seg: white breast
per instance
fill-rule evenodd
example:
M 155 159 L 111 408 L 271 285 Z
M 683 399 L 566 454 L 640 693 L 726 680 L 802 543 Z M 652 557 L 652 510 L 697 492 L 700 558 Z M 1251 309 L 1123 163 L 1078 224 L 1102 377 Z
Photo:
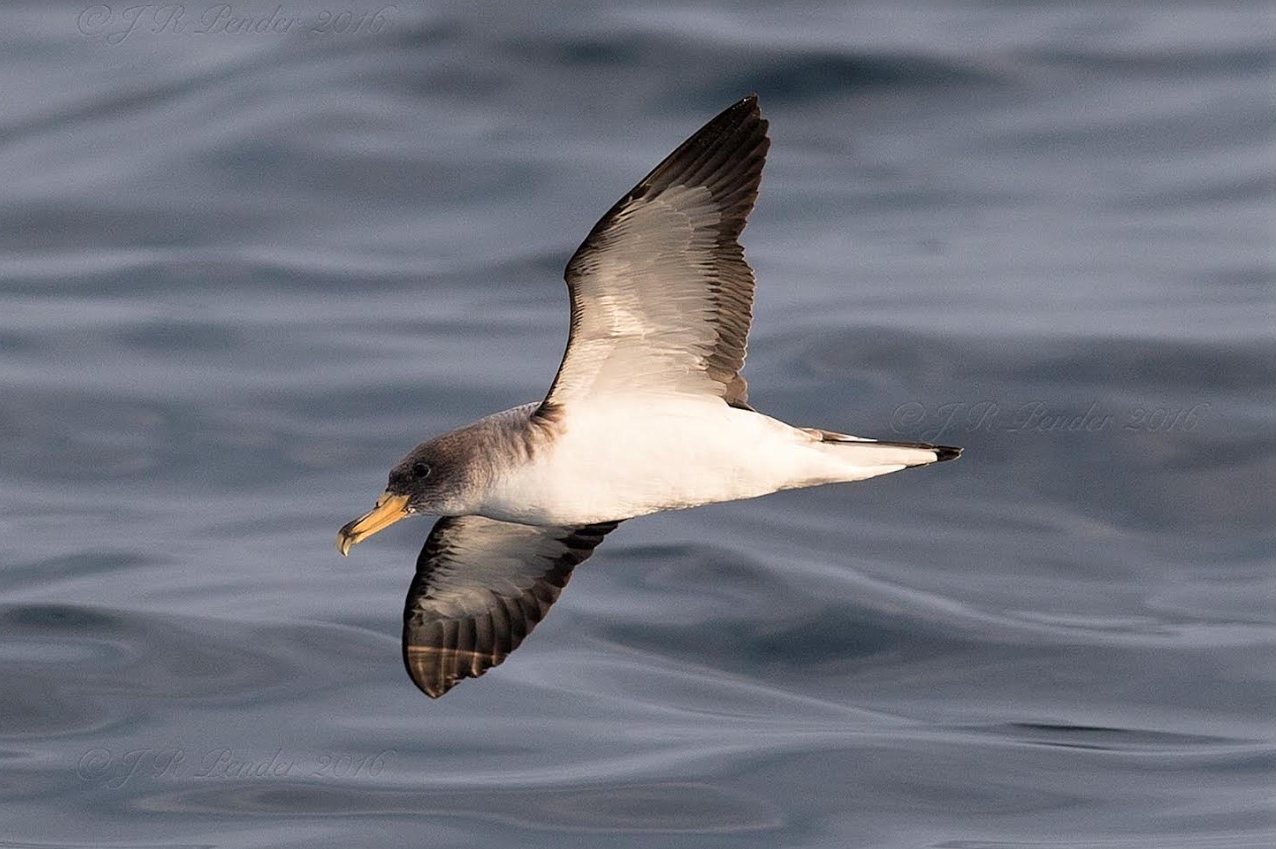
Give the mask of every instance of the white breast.
M 813 448 L 810 435 L 763 415 L 729 407 L 717 399 L 673 399 L 652 404 L 622 398 L 571 405 L 562 419 L 562 430 L 528 464 L 506 471 L 488 488 L 479 512 L 491 518 L 535 524 L 585 524 L 762 495 L 780 489 L 830 480 L 827 460 Z

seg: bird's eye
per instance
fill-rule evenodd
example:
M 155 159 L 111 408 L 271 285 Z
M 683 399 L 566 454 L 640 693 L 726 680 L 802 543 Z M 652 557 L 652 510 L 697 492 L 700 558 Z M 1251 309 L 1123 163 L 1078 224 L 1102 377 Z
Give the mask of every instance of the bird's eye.
M 417 479 L 424 479 L 430 476 L 432 470 L 430 466 L 422 462 L 416 462 L 411 468 L 412 475 Z

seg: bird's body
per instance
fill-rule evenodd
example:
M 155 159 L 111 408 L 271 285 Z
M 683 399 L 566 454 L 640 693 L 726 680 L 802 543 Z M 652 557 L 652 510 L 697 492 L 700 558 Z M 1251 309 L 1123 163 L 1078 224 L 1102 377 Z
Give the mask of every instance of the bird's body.
M 518 463 L 489 465 L 477 456 L 473 462 L 488 466 L 474 501 L 458 507 L 461 513 L 532 525 L 585 525 L 722 502 L 752 498 L 788 489 L 859 480 L 935 460 L 931 449 L 888 445 L 842 437 L 850 442 L 826 442 L 820 430 L 794 427 L 755 411 L 728 406 L 715 399 L 671 398 L 663 401 L 617 399 L 601 404 L 579 404 L 552 421 L 537 417 L 538 404 L 528 404 L 498 413 L 471 426 L 483 430 L 485 443 L 519 446 Z
M 578 565 L 620 521 L 657 512 L 762 496 L 779 490 L 854 481 L 954 458 L 961 449 L 918 443 L 885 442 L 784 423 L 752 409 L 742 372 L 755 282 L 738 240 L 755 199 L 769 140 L 754 96 L 728 108 L 680 146 L 604 215 L 566 266 L 571 299 L 571 335 L 557 375 L 544 401 L 503 411 L 418 445 L 391 471 L 388 487 L 373 510 L 343 527 L 337 541 L 342 554 L 362 539 L 415 512 L 441 515 L 421 552 L 405 609 L 404 657 L 410 676 L 427 695 L 439 696 L 464 677 L 475 677 L 502 661 L 545 615 Z

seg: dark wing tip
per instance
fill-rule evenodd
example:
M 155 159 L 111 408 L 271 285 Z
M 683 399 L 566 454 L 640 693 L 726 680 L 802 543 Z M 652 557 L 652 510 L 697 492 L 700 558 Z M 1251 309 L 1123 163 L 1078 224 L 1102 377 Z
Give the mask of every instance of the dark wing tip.
M 411 649 L 405 646 L 403 657 L 410 678 L 420 691 L 433 699 L 438 699 L 459 682 L 460 676 L 453 674 L 447 674 L 441 665 L 426 661 L 419 657 L 415 647 Z
M 591 252 L 602 249 L 600 242 L 617 217 L 634 201 L 655 196 L 674 185 L 704 186 L 713 193 L 724 217 L 721 228 L 728 241 L 735 242 L 756 199 L 761 175 L 770 143 L 767 133 L 770 124 L 761 117 L 756 94 L 750 94 L 721 112 L 685 140 L 610 208 L 595 225 L 569 261 L 564 274 L 570 284 Z
M 756 95 L 749 95 L 721 112 L 684 141 L 648 174 L 599 221 L 591 235 L 608 225 L 613 216 L 634 200 L 656 195 L 674 185 L 703 185 L 710 189 L 734 219 L 738 219 L 740 229 L 756 198 L 757 186 L 770 144 L 767 134 L 769 123 L 761 117 Z
M 751 176 L 754 183 L 761 171 L 769 145 L 767 134 L 769 123 L 762 117 L 756 95 L 749 95 L 721 112 L 688 138 L 644 179 L 640 186 L 658 190 L 677 182 L 711 185 L 722 182 L 724 177 L 734 172 L 740 176 Z
M 758 102 L 758 95 L 755 93 L 750 93 L 720 113 L 719 118 L 729 115 L 747 115 L 751 113 L 756 114 L 760 117 L 760 110 Z
M 467 677 L 476 677 L 488 668 L 499 663 L 503 656 L 498 659 L 492 655 L 431 646 L 405 646 L 403 656 L 409 677 L 421 692 L 433 699 L 438 699 Z
M 945 446 L 933 446 L 936 453 L 936 462 L 942 462 L 956 459 L 961 456 L 963 449 L 959 447 Z

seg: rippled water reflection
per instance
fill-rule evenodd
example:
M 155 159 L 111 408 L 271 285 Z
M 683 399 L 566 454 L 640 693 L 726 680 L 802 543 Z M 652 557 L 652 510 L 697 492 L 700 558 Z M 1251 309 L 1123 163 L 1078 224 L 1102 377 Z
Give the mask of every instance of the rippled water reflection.
M 569 838 L 596 846 L 1269 847 L 1273 839 L 1273 433 L 1273 13 L 1269 5 L 914 7 L 804 3 L 794 6 L 561 6 L 539 10 L 467 2 L 396 8 L 382 32 L 330 37 L 135 31 L 112 44 L 71 5 L 17 4 L 6 14 L 0 336 L 4 815 L 5 844 L 52 846 L 557 846 Z M 968 447 L 962 462 L 858 485 L 792 493 L 625 523 L 583 568 L 545 623 L 510 662 L 434 703 L 420 696 L 399 667 L 400 604 L 427 523 L 402 523 L 341 561 L 332 535 L 380 489 L 384 468 L 421 437 L 542 394 L 558 361 L 567 321 L 560 268 L 596 217 L 674 144 L 727 103 L 755 89 L 772 124 L 773 153 L 745 245 L 762 281 L 748 372 L 754 403 L 786 419 L 884 437 L 941 439 Z

